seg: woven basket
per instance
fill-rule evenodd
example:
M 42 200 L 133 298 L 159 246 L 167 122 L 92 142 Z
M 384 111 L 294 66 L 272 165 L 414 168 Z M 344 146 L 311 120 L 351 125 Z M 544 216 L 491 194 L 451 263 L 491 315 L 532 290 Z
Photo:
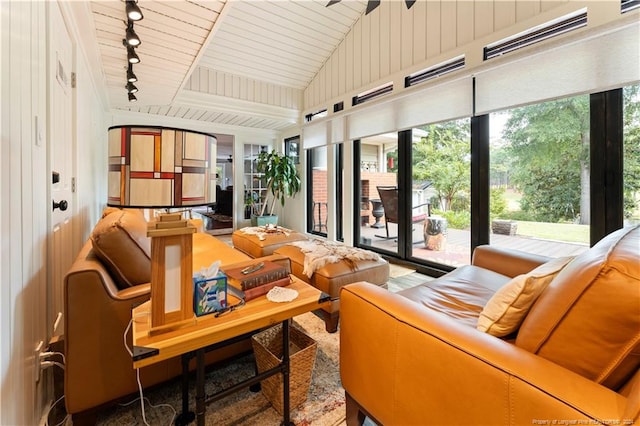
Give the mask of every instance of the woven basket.
M 290 343 L 290 410 L 294 409 L 306 401 L 316 357 L 317 347 L 317 342 L 302 332 L 297 326 L 291 325 L 289 329 Z M 282 323 L 252 336 L 252 345 L 254 350 L 258 371 L 261 373 L 277 366 L 281 361 L 283 356 L 282 337 Z M 282 374 L 276 374 L 261 382 L 261 388 L 264 395 L 281 415 L 283 414 L 283 385 Z

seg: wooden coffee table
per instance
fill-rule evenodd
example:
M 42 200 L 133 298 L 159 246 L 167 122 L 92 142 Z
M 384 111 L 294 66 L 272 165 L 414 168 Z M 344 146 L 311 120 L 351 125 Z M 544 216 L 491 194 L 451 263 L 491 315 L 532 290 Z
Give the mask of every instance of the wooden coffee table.
M 188 365 L 191 358 L 196 356 L 196 419 L 198 425 L 204 425 L 206 405 L 239 390 L 258 383 L 266 378 L 279 373 L 283 375 L 283 409 L 284 425 L 290 425 L 289 398 L 289 320 L 298 315 L 323 307 L 328 303 L 329 297 L 312 286 L 294 277 L 293 282 L 287 287 L 298 291 L 298 297 L 291 302 L 281 303 L 271 302 L 264 296 L 251 300 L 240 308 L 223 314 L 217 318 L 213 315 L 194 317 L 194 324 L 157 335 L 149 336 L 150 322 L 150 301 L 146 302 L 132 309 L 133 327 L 133 368 L 141 368 L 177 356 L 182 356 L 182 412 L 176 421 L 177 424 L 186 424 L 193 420 L 194 414 L 188 410 Z M 204 384 L 205 351 L 215 349 L 248 337 L 261 329 L 279 323 L 283 323 L 283 360 L 280 365 L 209 397 L 205 396 Z

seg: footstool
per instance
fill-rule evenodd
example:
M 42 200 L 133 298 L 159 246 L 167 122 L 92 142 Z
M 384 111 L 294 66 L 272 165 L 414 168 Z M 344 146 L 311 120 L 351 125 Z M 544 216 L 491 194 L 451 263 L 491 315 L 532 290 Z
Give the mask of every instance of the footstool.
M 310 277 L 304 272 L 305 254 L 299 246 L 288 244 L 276 249 L 274 253 L 288 257 L 291 261 L 292 272 L 295 276 L 312 285 L 330 296 L 331 304 L 327 307 L 322 309 L 321 313 L 325 322 L 326 331 L 332 333 L 337 331 L 339 319 L 339 299 L 340 289 L 345 285 L 360 281 L 365 281 L 382 286 L 386 286 L 389 276 L 389 263 L 380 257 L 375 260 L 360 260 L 340 259 L 333 263 L 328 263 L 316 269 Z M 357 249 L 367 253 L 373 254 L 375 253 Z
M 276 249 L 291 242 L 308 239 L 305 235 L 295 231 L 284 229 L 278 232 L 261 232 L 261 227 L 249 227 L 234 231 L 232 235 L 232 243 L 235 248 L 245 253 L 254 258 L 261 257 L 273 254 Z

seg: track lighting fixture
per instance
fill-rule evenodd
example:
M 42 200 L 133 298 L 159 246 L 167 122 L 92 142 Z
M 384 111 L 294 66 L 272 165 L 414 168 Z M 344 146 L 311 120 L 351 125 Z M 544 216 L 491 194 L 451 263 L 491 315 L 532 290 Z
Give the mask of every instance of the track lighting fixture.
M 136 64 L 140 62 L 140 59 L 136 53 L 133 47 L 129 46 L 127 48 L 127 54 L 128 62 L 131 64 Z
M 134 22 L 139 21 L 143 19 L 143 15 L 138 5 L 137 6 L 138 0 L 125 0 L 125 9 L 127 17 L 125 37 L 122 41 L 127 50 L 127 67 L 126 78 L 127 82 L 125 88 L 127 89 L 129 102 L 136 102 L 137 98 L 134 93 L 138 92 L 138 88 L 132 83 L 139 81 L 133 70 L 133 64 L 139 63 L 140 59 L 134 49 L 141 45 L 141 41 L 134 29 Z
M 138 21 L 143 19 L 143 15 L 140 9 L 137 4 L 137 0 L 126 0 L 126 13 L 129 20 L 134 21 Z
M 127 69 L 127 81 L 130 83 L 136 82 L 137 81 L 137 77 L 134 73 L 133 70 L 133 66 L 130 62 Z
M 129 82 L 125 87 L 129 93 L 135 93 L 139 90 L 138 89 L 133 83 Z
M 135 32 L 133 28 L 133 22 L 129 21 L 126 31 L 126 41 L 129 46 L 136 47 L 140 45 L 141 41 L 137 34 Z

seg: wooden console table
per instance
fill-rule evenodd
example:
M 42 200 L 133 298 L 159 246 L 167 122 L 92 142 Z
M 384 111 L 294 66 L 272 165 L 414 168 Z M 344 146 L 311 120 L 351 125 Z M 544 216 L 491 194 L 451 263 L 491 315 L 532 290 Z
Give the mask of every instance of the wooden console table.
M 204 425 L 206 405 L 243 388 L 256 384 L 268 377 L 279 373 L 283 375 L 283 421 L 286 426 L 290 424 L 289 396 L 289 319 L 301 314 L 324 307 L 329 301 L 329 296 L 310 285 L 294 277 L 294 282 L 287 287 L 297 290 L 299 294 L 295 300 L 285 303 L 276 303 L 268 301 L 265 296 L 249 301 L 240 309 L 225 313 L 217 318 L 213 315 L 194 317 L 194 324 L 158 335 L 149 336 L 150 322 L 149 318 L 150 302 L 146 302 L 132 309 L 133 327 L 133 368 L 141 368 L 177 356 L 182 356 L 182 411 L 176 423 L 187 424 L 193 420 L 194 414 L 188 410 L 188 364 L 191 357 L 196 356 L 196 410 L 195 415 L 198 425 Z M 276 367 L 235 385 L 214 395 L 207 397 L 204 390 L 205 352 L 234 342 L 247 337 L 259 330 L 278 323 L 283 323 L 283 362 Z

